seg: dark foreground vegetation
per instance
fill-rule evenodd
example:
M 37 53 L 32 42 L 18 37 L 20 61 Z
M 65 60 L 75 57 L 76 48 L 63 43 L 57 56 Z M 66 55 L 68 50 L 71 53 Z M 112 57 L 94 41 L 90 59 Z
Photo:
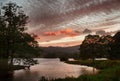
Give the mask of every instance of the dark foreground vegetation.
M 37 56 L 39 54 L 38 45 L 38 44 L 35 38 L 37 37 L 36 35 L 28 33 L 26 31 L 27 28 L 26 25 L 28 21 L 28 17 L 24 12 L 22 9 L 22 7 L 17 5 L 17 4 L 10 2 L 0 7 L 0 81 L 13 81 L 9 79 L 12 79 L 13 75 L 13 70 L 19 69 L 23 69 L 24 67 L 25 66 L 18 65 L 14 65 L 14 61 L 12 60 L 16 59 L 18 61 L 22 61 L 20 60 L 21 58 L 24 63 L 24 65 L 30 65 L 35 63 L 35 62 L 32 58 L 33 56 Z
M 17 4 L 9 2 L 10 3 L 8 3 L 1 7 L 0 12 L 0 59 L 1 63 L 5 63 L 3 64 L 7 66 L 7 67 L 11 67 L 9 66 L 13 65 L 13 59 L 15 58 L 19 58 L 23 59 L 27 64 L 29 60 L 31 64 L 31 61 L 32 57 L 36 55 L 36 57 L 39 52 L 38 48 L 38 44 L 35 38 L 36 38 L 36 35 L 32 34 L 26 32 L 26 25 L 28 21 L 28 17 L 24 12 L 22 9 L 22 7 L 17 5 Z M 3 61 L 4 60 L 4 62 Z
M 69 78 L 62 79 L 50 80 L 53 81 L 120 81 L 120 61 L 118 60 L 108 60 L 104 61 L 95 61 L 95 67 L 98 68 L 100 69 L 98 70 L 100 70 L 98 74 L 84 75 L 78 76 L 80 77 L 76 78 L 71 77 L 73 78 L 67 77 Z M 73 64 L 77 64 L 84 65 L 93 66 L 93 64 L 91 60 L 88 60 L 84 61 L 86 60 L 82 61 L 84 60 L 81 60 L 77 61 L 67 61 L 67 63 Z M 41 78 L 40 81 L 49 81 L 47 79 L 43 78 Z

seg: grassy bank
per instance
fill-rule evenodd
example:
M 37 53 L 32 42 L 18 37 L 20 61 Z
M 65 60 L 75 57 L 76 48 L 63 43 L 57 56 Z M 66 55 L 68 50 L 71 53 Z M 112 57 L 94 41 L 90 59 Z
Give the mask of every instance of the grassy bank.
M 109 60 L 105 61 L 95 61 L 95 67 L 99 69 L 101 69 L 101 70 L 98 74 L 94 75 L 84 75 L 80 76 L 77 78 L 68 78 L 62 79 L 50 80 L 53 81 L 120 81 L 120 61 L 118 60 Z M 67 63 L 74 64 L 84 65 L 93 66 L 93 64 L 91 60 L 88 60 L 84 61 L 86 60 L 82 61 L 84 60 L 80 60 L 78 61 L 67 61 Z M 48 80 L 42 79 L 39 81 L 46 81 Z
M 94 65 L 92 60 L 78 60 L 76 61 L 66 61 L 66 63 L 71 64 L 84 65 L 90 66 L 94 67 L 98 69 L 103 69 L 101 70 L 105 69 L 112 68 L 115 66 L 120 65 L 120 60 L 95 60 L 95 61 Z

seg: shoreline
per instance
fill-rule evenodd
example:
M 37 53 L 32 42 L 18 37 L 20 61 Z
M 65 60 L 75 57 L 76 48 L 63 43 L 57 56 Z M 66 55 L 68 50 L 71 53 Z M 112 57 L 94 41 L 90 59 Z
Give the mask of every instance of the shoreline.
M 47 80 L 44 79 L 44 81 L 120 81 L 120 76 L 119 78 L 120 72 L 120 60 L 106 60 L 102 61 L 104 60 L 100 61 L 96 60 L 95 63 L 95 68 L 100 69 L 100 71 L 96 74 L 89 74 L 91 75 L 88 74 L 82 75 L 77 78 L 72 77 L 68 77 L 63 79 Z M 64 63 L 73 64 L 80 65 L 84 65 L 92 67 L 93 65 L 92 61 L 88 60 L 79 60 L 75 61 L 67 61 Z M 43 81 L 41 78 L 39 81 Z

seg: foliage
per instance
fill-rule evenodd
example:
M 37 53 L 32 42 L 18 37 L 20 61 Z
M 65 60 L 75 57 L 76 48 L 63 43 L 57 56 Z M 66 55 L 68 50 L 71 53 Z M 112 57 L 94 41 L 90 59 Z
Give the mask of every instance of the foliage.
M 80 46 L 80 58 L 83 59 L 95 58 L 99 57 L 97 58 L 104 57 L 108 57 L 110 50 L 110 43 L 114 41 L 113 40 L 112 36 L 108 35 L 104 36 L 94 35 L 89 35 L 85 37 L 85 39 Z
M 28 16 L 26 16 L 26 15 L 22 9 L 22 7 L 17 5 L 17 4 L 9 2 L 10 3 L 8 3 L 2 7 L 0 14 L 0 59 L 7 59 L 6 63 L 8 63 L 9 59 L 11 59 L 10 65 L 11 64 L 13 63 L 13 58 L 20 58 L 24 60 L 25 62 L 26 63 L 32 65 L 29 63 L 35 63 L 33 59 L 31 59 L 32 57 L 36 55 L 36 57 L 39 53 L 39 50 L 37 41 L 35 40 L 36 36 L 37 35 L 27 33 L 26 30 L 27 30 L 26 25 L 28 22 Z
M 113 37 L 114 42 L 110 44 L 111 49 L 109 57 L 111 59 L 120 59 L 120 32 L 117 32 Z
M 59 57 L 60 61 L 68 61 L 68 58 L 66 57 Z
M 9 3 L 7 4 L 4 6 L 3 6 L 1 11 L 2 11 L 1 15 L 0 16 L 0 54 L 1 54 L 0 56 L 4 58 L 12 57 L 13 55 L 13 54 L 18 56 L 22 56 L 22 54 L 33 53 L 37 47 L 37 41 L 35 41 L 34 35 L 31 35 L 25 32 L 26 28 L 25 26 L 28 20 L 28 16 L 25 15 L 21 8 L 23 8 L 19 6 L 14 3 Z
M 119 65 L 120 63 L 120 61 L 114 60 L 95 60 L 95 64 L 94 67 L 98 69 L 104 69 L 115 66 L 115 65 Z M 92 60 L 78 60 L 76 61 L 66 61 L 66 63 L 73 64 L 82 65 L 93 66 Z

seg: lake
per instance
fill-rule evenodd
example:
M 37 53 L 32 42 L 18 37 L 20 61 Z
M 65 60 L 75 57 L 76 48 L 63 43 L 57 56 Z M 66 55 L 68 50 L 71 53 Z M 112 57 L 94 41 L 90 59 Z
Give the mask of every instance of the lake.
M 91 74 L 93 70 L 93 68 L 91 67 L 80 65 L 75 65 L 69 64 L 62 62 L 57 58 L 53 59 L 39 58 L 39 59 L 37 58 L 39 64 L 37 64 L 33 66 L 30 67 L 30 70 L 26 70 L 22 69 L 23 70 L 18 70 L 14 71 L 14 76 L 13 74 L 14 80 L 15 81 L 37 81 L 41 78 L 39 77 L 43 77 L 43 76 L 48 79 L 62 78 L 69 77 L 77 77 L 83 74 Z

